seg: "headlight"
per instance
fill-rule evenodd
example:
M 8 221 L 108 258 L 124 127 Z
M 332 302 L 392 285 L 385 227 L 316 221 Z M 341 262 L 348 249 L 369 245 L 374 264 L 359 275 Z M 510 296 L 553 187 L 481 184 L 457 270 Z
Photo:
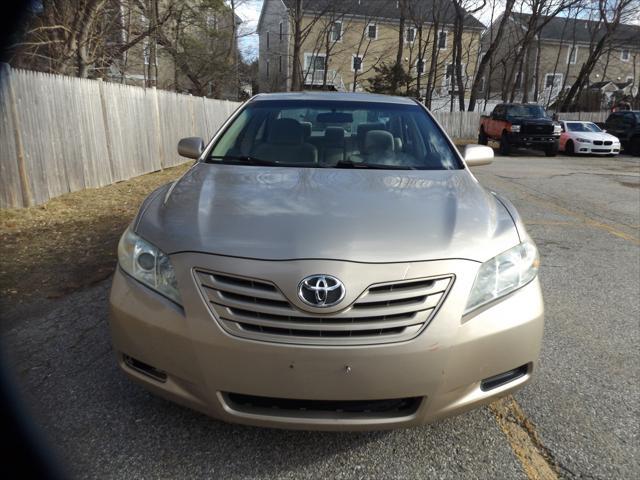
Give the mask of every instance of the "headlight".
M 580 138 L 576 138 L 577 142 L 582 143 L 590 143 L 592 142 L 588 139 Z
M 482 264 L 475 280 L 467 305 L 465 312 L 466 313 L 493 300 L 508 294 L 530 282 L 537 275 L 539 264 L 539 258 L 537 249 L 534 243 L 528 240 Z
M 515 133 L 519 133 L 521 129 L 521 126 L 519 125 L 511 125 L 511 132 Z
M 118 258 L 120 267 L 127 273 L 142 283 L 175 302 L 182 304 L 173 267 L 168 256 L 133 232 L 130 226 L 121 237 L 118 247 Z
M 554 125 L 554 129 L 553 131 L 554 135 L 560 135 L 562 133 L 562 129 L 561 125 Z

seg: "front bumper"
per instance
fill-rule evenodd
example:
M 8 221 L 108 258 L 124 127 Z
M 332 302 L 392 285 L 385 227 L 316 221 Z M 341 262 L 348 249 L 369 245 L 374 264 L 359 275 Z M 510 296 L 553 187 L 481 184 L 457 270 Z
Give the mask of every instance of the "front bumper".
M 621 149 L 620 144 L 604 145 L 595 145 L 591 143 L 580 143 L 576 142 L 574 145 L 575 153 L 582 154 L 600 155 L 604 155 L 619 154 Z
M 479 263 L 464 260 L 377 265 L 324 261 L 265 262 L 197 254 L 180 254 L 172 256 L 185 306 L 184 310 L 118 270 L 112 283 L 110 323 L 114 347 L 121 368 L 133 379 L 159 395 L 225 421 L 272 427 L 299 429 L 352 430 L 409 427 L 459 413 L 516 390 L 528 382 L 536 366 L 543 330 L 543 305 L 538 279 L 503 299 L 466 316 L 462 315 Z M 213 317 L 193 281 L 192 266 L 243 274 L 287 268 L 294 279 L 320 272 L 338 275 L 347 285 L 375 284 L 377 279 L 420 278 L 434 275 L 455 274 L 456 280 L 437 314 L 424 330 L 412 340 L 389 344 L 350 346 L 318 346 L 270 343 L 234 337 L 225 331 Z M 409 398 L 420 399 L 415 410 L 380 414 L 255 408 L 230 401 L 230 396 L 237 395 L 316 401 L 372 401 Z M 481 388 L 481 380 L 524 366 L 523 374 L 508 383 L 486 391 Z M 150 366 L 162 374 L 155 377 L 139 365 Z
M 508 138 L 509 144 L 516 147 L 546 148 L 556 145 L 559 141 L 559 137 L 552 134 L 544 135 L 540 135 L 521 133 L 509 133 Z

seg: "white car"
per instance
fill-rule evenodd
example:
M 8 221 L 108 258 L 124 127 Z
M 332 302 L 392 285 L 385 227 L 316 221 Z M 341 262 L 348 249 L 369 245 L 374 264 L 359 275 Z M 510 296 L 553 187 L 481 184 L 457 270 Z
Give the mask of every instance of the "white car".
M 561 121 L 562 131 L 559 142 L 559 146 L 560 150 L 568 154 L 586 154 L 609 155 L 616 155 L 620 153 L 620 140 L 616 137 L 599 128 L 595 123 L 582 121 Z

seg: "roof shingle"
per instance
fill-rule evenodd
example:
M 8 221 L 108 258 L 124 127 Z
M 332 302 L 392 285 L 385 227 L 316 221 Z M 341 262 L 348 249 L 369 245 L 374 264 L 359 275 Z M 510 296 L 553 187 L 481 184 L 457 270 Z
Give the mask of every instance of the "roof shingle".
M 540 35 L 543 40 L 561 41 L 565 42 L 590 43 L 593 37 L 597 39 L 604 33 L 604 27 L 595 21 L 557 16 L 549 21 L 542 29 Z M 640 46 L 640 26 L 627 24 L 620 24 L 617 29 L 614 35 L 614 41 L 621 44 Z M 531 15 L 524 13 L 513 13 L 513 18 L 524 26 L 528 25 Z M 538 22 L 543 22 L 547 17 L 542 17 Z
M 352 15 L 369 18 L 387 19 L 393 21 L 398 21 L 400 17 L 400 11 L 396 1 L 390 0 L 305 0 L 304 9 L 312 13 L 330 11 L 347 15 Z M 454 10 L 451 0 L 408 0 L 411 11 L 421 12 L 427 20 L 439 13 L 440 21 L 444 24 L 453 24 Z M 485 29 L 484 25 L 472 15 L 467 13 L 463 24 L 468 28 Z M 295 0 L 283 0 L 287 8 L 295 7 Z

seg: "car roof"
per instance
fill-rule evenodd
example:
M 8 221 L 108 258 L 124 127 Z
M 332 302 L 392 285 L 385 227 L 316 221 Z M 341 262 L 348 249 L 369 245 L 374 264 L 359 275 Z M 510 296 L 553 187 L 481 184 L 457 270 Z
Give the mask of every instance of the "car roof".
M 393 96 L 369 93 L 354 93 L 332 92 L 289 92 L 287 93 L 269 93 L 259 94 L 253 97 L 249 102 L 282 101 L 311 101 L 364 102 L 387 103 L 392 104 L 417 105 L 413 99 L 406 97 Z

